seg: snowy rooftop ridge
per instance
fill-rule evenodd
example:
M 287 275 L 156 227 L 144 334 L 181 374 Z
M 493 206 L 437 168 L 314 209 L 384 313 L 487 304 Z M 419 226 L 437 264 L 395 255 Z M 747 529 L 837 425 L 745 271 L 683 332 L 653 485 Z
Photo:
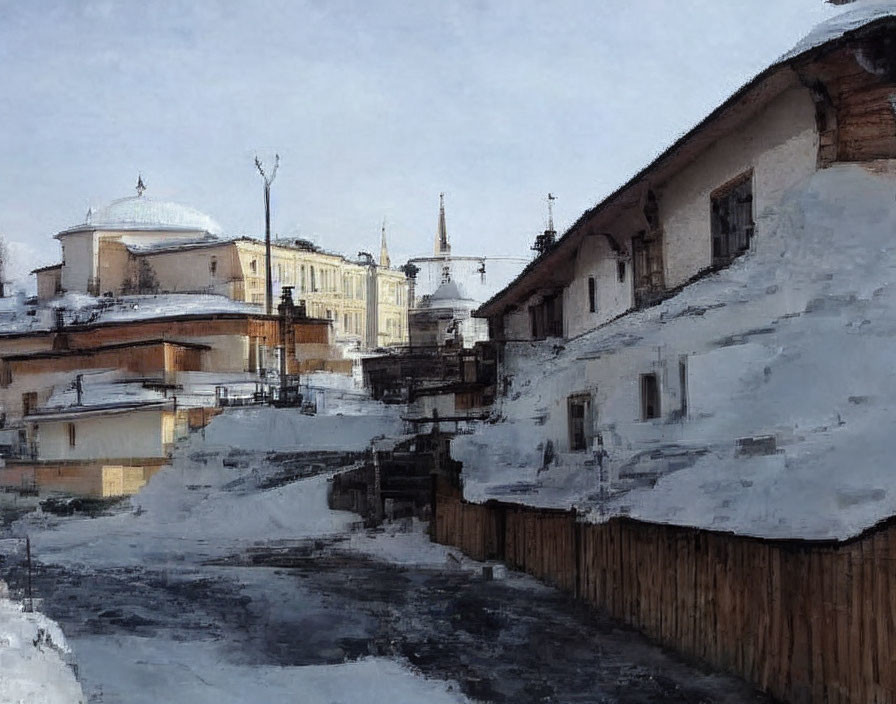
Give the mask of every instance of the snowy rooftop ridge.
M 859 0 L 847 10 L 817 25 L 790 50 L 780 57 L 776 63 L 785 62 L 810 50 L 837 39 L 849 32 L 888 16 L 896 16 L 896 0 Z

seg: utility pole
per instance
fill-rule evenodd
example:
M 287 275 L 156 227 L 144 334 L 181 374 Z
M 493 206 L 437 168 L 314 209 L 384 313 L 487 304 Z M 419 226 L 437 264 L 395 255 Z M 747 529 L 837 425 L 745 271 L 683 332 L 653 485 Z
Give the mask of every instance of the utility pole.
M 270 222 L 270 187 L 275 178 L 279 165 L 279 153 L 275 157 L 275 164 L 269 176 L 265 173 L 261 160 L 256 155 L 255 160 L 255 164 L 264 182 L 265 224 L 265 312 L 268 316 L 272 314 L 272 297 L 273 293 L 272 286 L 271 251 Z

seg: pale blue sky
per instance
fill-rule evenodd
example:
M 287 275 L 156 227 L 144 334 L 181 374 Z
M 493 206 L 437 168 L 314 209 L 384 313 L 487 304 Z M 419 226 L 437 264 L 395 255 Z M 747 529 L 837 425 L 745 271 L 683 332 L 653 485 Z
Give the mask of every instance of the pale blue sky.
M 545 193 L 556 192 L 556 224 L 561 231 L 817 24 L 838 11 L 821 0 L 670 0 L 366 2 L 110 1 L 0 1 L 0 229 L 28 266 L 59 260 L 54 232 L 82 221 L 87 209 L 130 194 L 140 170 L 152 196 L 190 204 L 214 216 L 228 234 L 259 234 L 263 229 L 261 187 L 252 157 L 280 152 L 283 163 L 273 189 L 274 229 L 281 234 L 302 234 L 326 248 L 352 255 L 360 249 L 378 250 L 379 224 L 386 216 L 393 261 L 431 252 L 440 190 L 446 193 L 449 232 L 456 253 L 529 255 L 528 246 L 545 221 Z

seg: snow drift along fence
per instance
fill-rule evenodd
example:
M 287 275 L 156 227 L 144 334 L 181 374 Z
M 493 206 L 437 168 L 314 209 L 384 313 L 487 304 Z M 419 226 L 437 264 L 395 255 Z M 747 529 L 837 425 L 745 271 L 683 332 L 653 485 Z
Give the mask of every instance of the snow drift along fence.
M 700 530 L 618 519 L 599 525 L 576 523 L 574 514 L 505 504 L 464 504 L 456 489 L 440 482 L 436 490 L 434 540 L 457 547 L 476 559 L 496 558 L 555 585 L 639 629 L 657 641 L 736 674 L 779 699 L 796 704 L 812 702 L 841 703 L 896 702 L 896 524 L 890 523 L 847 543 L 762 540 Z

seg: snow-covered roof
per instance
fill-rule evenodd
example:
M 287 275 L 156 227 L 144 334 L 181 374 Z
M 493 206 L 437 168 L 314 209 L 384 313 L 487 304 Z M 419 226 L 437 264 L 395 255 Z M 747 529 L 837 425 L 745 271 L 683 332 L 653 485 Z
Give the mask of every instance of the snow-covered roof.
M 463 462 L 465 498 L 480 502 L 495 499 L 555 508 L 576 507 L 595 521 L 617 516 L 773 538 L 846 540 L 896 514 L 896 476 L 893 472 L 896 383 L 889 340 L 896 334 L 896 296 L 893 233 L 896 222 L 896 175 L 875 173 L 855 164 L 838 164 L 819 171 L 789 194 L 775 211 L 759 213 L 763 235 L 750 252 L 725 269 L 698 281 L 656 306 L 634 312 L 558 347 L 554 339 L 541 343 L 509 343 L 503 368 L 514 377 L 516 393 L 500 399 L 499 413 L 508 421 L 481 425 L 474 434 L 457 436 L 452 442 L 452 458 Z M 630 398 L 636 392 L 638 365 L 626 366 L 622 360 L 661 349 L 687 354 L 688 420 L 644 423 L 598 414 L 609 464 L 636 477 L 658 472 L 656 479 L 602 499 L 597 464 L 588 453 L 566 453 L 561 465 L 544 470 L 544 442 L 554 432 L 543 425 L 546 413 L 565 422 L 565 404 L 556 407 L 557 398 L 595 382 L 599 393 Z M 776 437 L 775 452 L 756 456 L 738 455 L 739 438 Z M 630 375 L 602 388 L 598 376 L 616 369 Z
M 896 0 L 860 0 L 847 10 L 817 25 L 790 50 L 778 59 L 779 63 L 789 60 L 806 52 L 841 37 L 848 32 L 859 28 L 884 17 L 896 16 Z
M 101 209 L 88 211 L 85 222 L 62 232 L 60 234 L 89 229 L 122 230 L 180 231 L 206 232 L 213 235 L 221 234 L 221 227 L 209 216 L 189 206 L 167 201 L 158 201 L 142 195 L 138 195 L 116 200 Z
M 199 248 L 218 247 L 231 244 L 235 241 L 230 238 L 220 238 L 208 235 L 197 237 L 188 237 L 180 239 L 167 239 L 163 241 L 147 242 L 138 236 L 125 235 L 121 240 L 129 252 L 136 254 L 155 254 L 167 252 L 191 250 Z
M 0 300 L 11 304 L 7 309 L 0 303 L 0 316 L 2 320 L 0 336 L 11 336 L 52 331 L 56 325 L 56 309 L 64 309 L 63 317 L 65 326 L 91 325 L 188 316 L 204 316 L 233 314 L 244 315 L 264 315 L 261 305 L 235 301 L 224 296 L 207 294 L 168 294 L 123 296 L 115 298 L 98 298 L 80 293 L 69 292 L 45 305 L 34 307 L 14 298 Z

